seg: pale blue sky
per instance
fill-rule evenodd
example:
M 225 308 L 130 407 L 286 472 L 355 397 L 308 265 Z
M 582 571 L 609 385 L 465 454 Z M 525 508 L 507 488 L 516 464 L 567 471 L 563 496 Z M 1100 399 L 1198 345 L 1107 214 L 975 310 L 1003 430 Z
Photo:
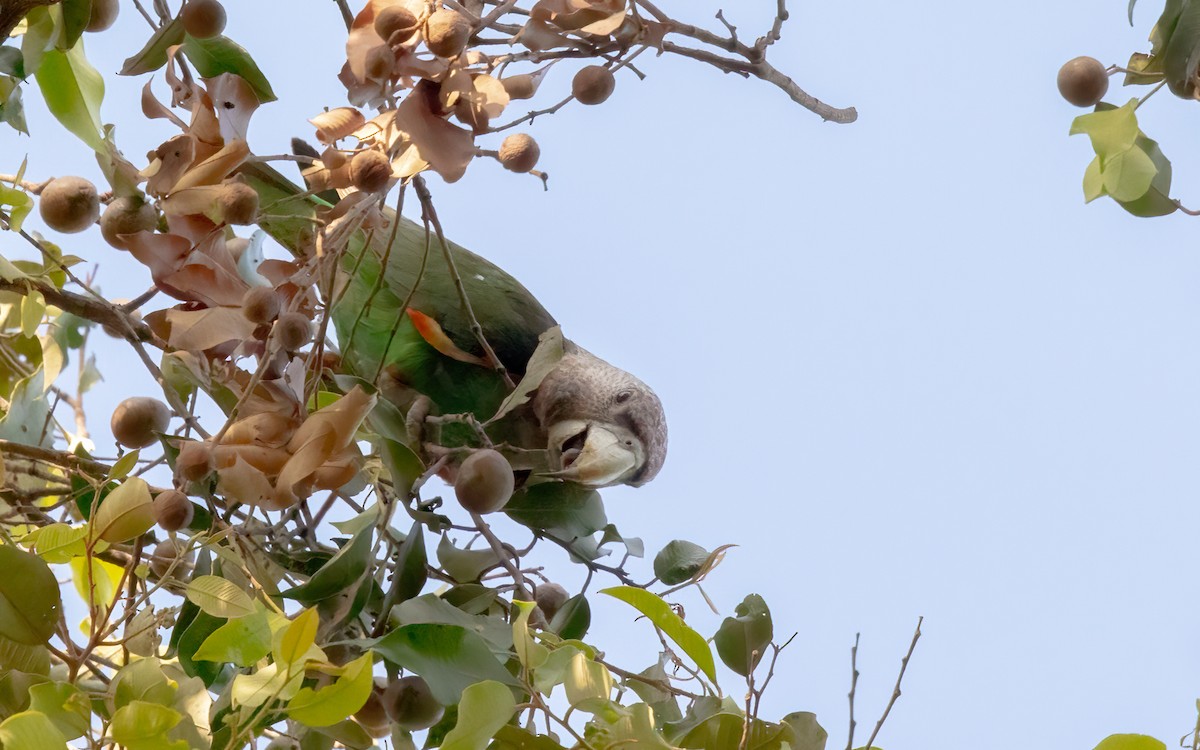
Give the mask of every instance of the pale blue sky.
M 766 85 L 669 58 L 639 58 L 646 82 L 626 74 L 605 106 L 569 108 L 534 125 L 552 190 L 481 160 L 456 186 L 432 185 L 448 234 L 519 277 L 563 323 L 567 335 L 655 386 L 668 409 L 672 452 L 662 475 L 645 489 L 608 491 L 609 517 L 653 551 L 677 536 L 706 545 L 738 544 L 705 587 L 725 611 L 752 590 L 767 598 L 779 633 L 798 631 L 765 702 L 767 718 L 812 709 L 830 732 L 830 749 L 844 748 L 850 645 L 861 630 L 858 717 L 871 725 L 886 701 L 918 615 L 927 619 L 901 698 L 877 744 L 895 749 L 1090 748 L 1110 732 L 1151 732 L 1170 744 L 1192 727 L 1200 666 L 1195 539 L 1200 520 L 1200 265 L 1195 218 L 1135 219 L 1105 200 L 1085 207 L 1080 185 L 1090 146 L 1066 133 L 1077 110 L 1059 99 L 1053 80 L 1061 62 L 1082 53 L 1112 64 L 1140 49 L 1160 6 L 1144 2 L 1130 30 L 1123 0 L 1005 3 L 791 3 L 793 18 L 771 55 L 812 94 L 861 113 L 854 126 L 826 125 Z M 333 3 L 229 2 L 229 34 L 253 51 L 281 99 L 258 112 L 249 132 L 256 153 L 284 152 L 292 135 L 312 136 L 305 119 L 345 96 L 335 78 L 344 35 Z M 98 178 L 86 149 L 49 120 L 28 91 L 33 142 L 0 130 L 0 171 L 12 171 L 27 151 L 31 178 L 76 172 Z M 1175 196 L 1200 207 L 1200 154 L 1195 147 L 1196 109 L 1163 93 L 1140 111 L 1144 127 L 1176 165 Z M 141 154 L 172 134 L 169 125 L 137 122 L 138 78 L 112 84 L 103 112 L 128 154 Z M 601 605 L 592 639 L 618 663 L 640 669 L 652 660 L 655 642 L 617 605 Z M 100 283 L 113 296 L 133 296 L 149 284 L 93 233 L 84 242 L 60 236 L 66 251 L 101 260 Z M 89 39 L 88 53 L 108 77 L 145 38 L 146 24 L 127 6 L 114 34 Z M 149 386 L 111 358 L 101 364 L 108 381 L 91 399 L 93 431 L 102 436 L 112 404 Z M 767 23 L 774 2 L 725 3 L 727 16 L 749 36 Z M 703 23 L 721 4 L 696 0 L 662 5 Z M 682 599 L 697 628 L 710 633 L 718 622 L 691 593 Z M 16 255 L 18 239 L 3 237 L 0 252 Z M 552 555 L 568 583 L 578 576 Z

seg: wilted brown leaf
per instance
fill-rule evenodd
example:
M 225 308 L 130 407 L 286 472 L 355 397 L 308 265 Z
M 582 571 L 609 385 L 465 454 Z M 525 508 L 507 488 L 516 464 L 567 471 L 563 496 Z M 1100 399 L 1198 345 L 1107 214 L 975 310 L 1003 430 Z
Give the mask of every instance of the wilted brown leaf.
M 166 324 L 166 339 L 173 348 L 195 351 L 211 350 L 224 344 L 241 342 L 252 337 L 255 326 L 242 315 L 240 308 L 215 307 L 198 310 L 183 310 L 175 308 L 159 311 L 147 315 L 147 323 L 158 330 L 159 319 Z
M 399 105 L 395 114 L 395 125 L 405 133 L 408 145 L 393 162 L 394 173 L 402 179 L 407 179 L 428 167 L 434 169 L 446 182 L 455 182 L 463 176 L 476 151 L 472 132 L 456 126 L 434 113 L 431 108 L 432 92 L 423 80 Z
M 254 112 L 260 105 L 258 98 L 253 89 L 243 78 L 232 73 L 225 73 L 204 81 L 219 122 L 220 135 L 227 143 L 234 140 L 246 141 L 249 121 Z
M 160 196 L 168 194 L 174 187 L 178 180 L 191 165 L 195 157 L 196 149 L 196 139 L 187 133 L 173 137 L 162 144 L 153 152 L 153 158 L 148 166 L 140 172 L 141 176 L 148 178 L 147 190 L 151 195 Z
M 355 132 L 365 123 L 365 117 L 357 108 L 349 107 L 338 107 L 322 113 L 308 120 L 317 130 L 316 137 L 321 143 L 331 144 Z

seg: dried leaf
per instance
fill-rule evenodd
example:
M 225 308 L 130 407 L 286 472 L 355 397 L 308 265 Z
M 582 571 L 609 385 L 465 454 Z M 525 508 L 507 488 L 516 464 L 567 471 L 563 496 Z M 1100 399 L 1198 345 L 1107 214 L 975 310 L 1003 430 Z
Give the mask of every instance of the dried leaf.
M 263 471 L 254 466 L 235 453 L 234 464 L 218 471 L 217 492 L 230 499 L 253 506 L 269 506 L 274 509 L 276 493 L 275 489 Z
M 208 350 L 231 341 L 241 342 L 252 337 L 256 325 L 247 320 L 239 308 L 219 307 L 193 311 L 174 309 L 162 311 L 169 326 L 168 342 L 173 348 L 195 351 Z
M 204 79 L 219 122 L 221 137 L 227 142 L 236 140 L 245 141 L 247 136 L 249 120 L 260 103 L 253 87 L 240 76 L 226 72 L 214 78 Z
M 366 122 L 364 115 L 358 109 L 350 107 L 340 107 L 324 112 L 308 120 L 317 130 L 316 137 L 321 143 L 331 144 L 355 132 Z
M 176 183 L 192 164 L 196 153 L 196 139 L 191 134 L 183 134 L 174 137 L 160 145 L 154 152 L 155 157 L 147 167 L 141 171 L 141 175 L 148 178 L 147 191 L 156 196 L 166 195 L 173 189 Z
M 395 114 L 395 125 L 406 134 L 410 145 L 406 151 L 415 151 L 416 159 L 403 155 L 392 163 L 397 176 L 405 179 L 423 170 L 419 163 L 425 162 L 447 182 L 455 182 L 462 177 L 475 154 L 474 138 L 471 132 L 453 125 L 443 118 L 433 113 L 430 106 L 430 97 L 419 85 L 398 107 Z

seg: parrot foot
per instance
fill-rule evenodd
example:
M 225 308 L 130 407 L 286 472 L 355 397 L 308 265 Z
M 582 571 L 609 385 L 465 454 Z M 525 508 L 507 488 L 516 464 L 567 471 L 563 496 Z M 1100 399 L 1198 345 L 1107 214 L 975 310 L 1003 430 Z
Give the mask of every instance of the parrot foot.
M 426 420 L 432 408 L 432 402 L 427 396 L 421 395 L 416 398 L 406 415 L 405 422 L 406 432 L 411 446 L 420 446 L 424 443 Z

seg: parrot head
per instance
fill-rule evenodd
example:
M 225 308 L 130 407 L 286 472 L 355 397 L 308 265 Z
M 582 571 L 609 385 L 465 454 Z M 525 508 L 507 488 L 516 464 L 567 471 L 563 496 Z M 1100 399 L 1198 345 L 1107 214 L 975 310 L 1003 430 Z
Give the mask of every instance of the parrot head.
M 542 381 L 533 399 L 534 412 L 547 436 L 553 464 L 560 468 L 549 475 L 596 488 L 619 484 L 641 486 L 655 477 L 665 461 L 667 446 L 667 427 L 662 405 L 655 392 L 634 376 L 568 342 L 562 360 Z

